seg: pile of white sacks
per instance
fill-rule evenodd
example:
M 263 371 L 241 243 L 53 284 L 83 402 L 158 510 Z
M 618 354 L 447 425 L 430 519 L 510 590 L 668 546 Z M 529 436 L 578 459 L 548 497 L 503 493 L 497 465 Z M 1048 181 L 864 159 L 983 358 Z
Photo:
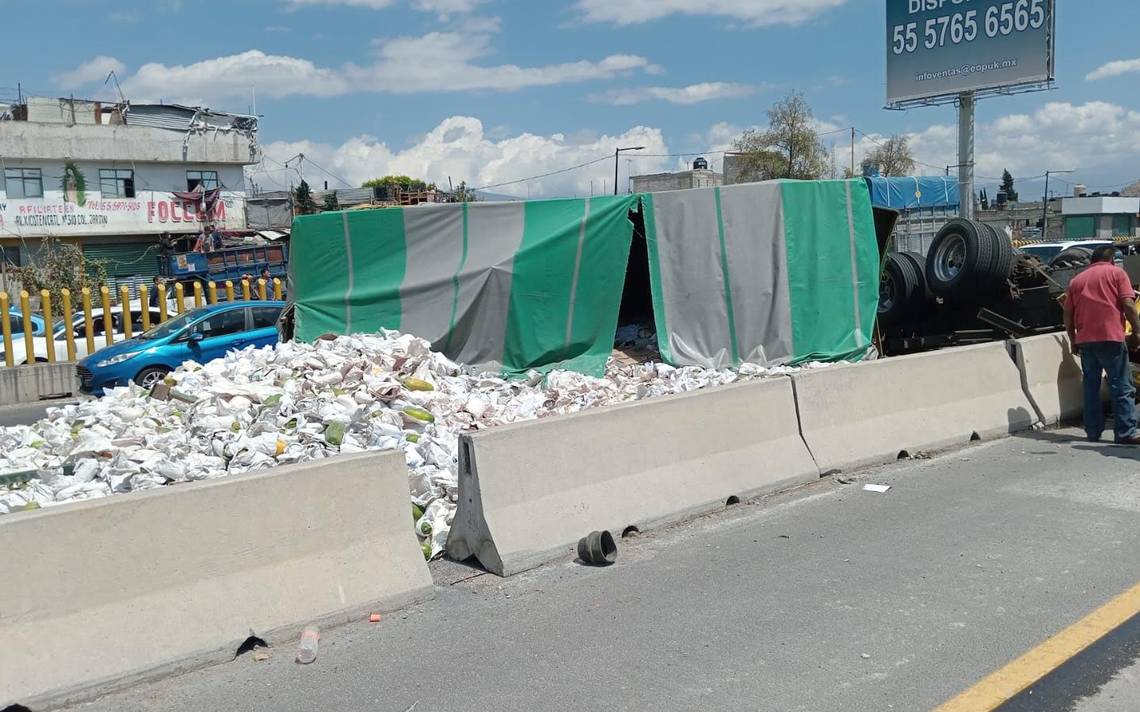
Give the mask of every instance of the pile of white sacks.
M 609 367 L 603 379 L 562 370 L 513 381 L 493 375 L 470 376 L 420 338 L 391 332 L 238 351 L 204 366 L 187 362 L 167 379 L 179 398 L 159 401 L 137 386 L 114 389 L 102 398 L 50 410 L 47 418 L 34 425 L 0 428 L 0 475 L 16 481 L 0 489 L 0 514 L 268 468 L 279 465 L 369 450 L 402 450 L 406 458 L 414 516 L 426 555 L 434 557 L 443 551 L 457 501 L 457 445 L 460 432 L 797 371 L 746 365 L 737 370 L 680 369 L 661 364 Z

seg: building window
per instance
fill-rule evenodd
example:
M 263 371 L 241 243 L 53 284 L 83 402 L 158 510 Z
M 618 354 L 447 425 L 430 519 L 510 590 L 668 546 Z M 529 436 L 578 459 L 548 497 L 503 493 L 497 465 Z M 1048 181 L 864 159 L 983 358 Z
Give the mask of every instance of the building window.
M 135 198 L 135 192 L 133 170 L 125 169 L 99 169 L 100 191 L 103 198 Z
M 201 185 L 203 191 L 213 190 L 219 187 L 217 171 L 195 171 L 191 170 L 186 172 L 187 178 L 187 190 L 193 192 Z
M 41 170 L 37 168 L 6 168 L 5 173 L 6 194 L 8 199 L 21 198 L 43 198 L 43 186 Z

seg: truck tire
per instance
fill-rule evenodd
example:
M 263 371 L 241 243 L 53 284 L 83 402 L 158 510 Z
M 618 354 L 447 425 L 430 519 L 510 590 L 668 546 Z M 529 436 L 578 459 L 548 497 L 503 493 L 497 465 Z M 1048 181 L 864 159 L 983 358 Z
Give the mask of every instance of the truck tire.
M 904 254 L 892 253 L 887 256 L 880 284 L 880 293 L 878 311 L 879 320 L 886 327 L 902 324 L 915 313 L 916 309 L 925 299 L 924 281 L 917 265 L 912 258 Z
M 1012 272 L 1014 255 L 1012 243 L 1004 234 L 991 225 L 980 223 L 990 233 L 994 251 L 994 258 L 991 269 L 991 273 L 996 280 L 1007 280 Z
M 1049 266 L 1054 269 L 1077 268 L 1088 266 L 1090 264 L 1092 256 L 1092 250 L 1082 247 L 1070 247 L 1057 254 L 1050 262 Z
M 993 256 L 993 242 L 987 231 L 976 223 L 962 219 L 952 219 L 940 230 L 931 245 L 926 260 L 926 280 L 932 293 L 936 296 L 949 299 L 965 295 L 975 289 L 977 274 L 990 272 Z

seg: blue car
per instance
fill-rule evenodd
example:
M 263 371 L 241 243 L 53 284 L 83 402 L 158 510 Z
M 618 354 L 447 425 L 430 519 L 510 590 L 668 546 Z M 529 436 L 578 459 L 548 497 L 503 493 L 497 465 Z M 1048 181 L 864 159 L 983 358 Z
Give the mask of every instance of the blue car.
M 11 307 L 8 312 L 11 332 L 14 335 L 23 334 L 24 322 L 21 310 L 16 307 Z M 44 336 L 46 328 L 46 323 L 42 316 L 35 314 L 29 314 L 29 320 L 32 326 L 32 334 L 35 336 Z
M 212 305 L 188 311 L 134 338 L 104 348 L 79 361 L 77 369 L 83 393 L 101 395 L 106 388 L 125 385 L 132 381 L 148 388 L 163 380 L 165 376 L 186 361 L 205 363 L 224 356 L 228 351 L 251 346 L 259 347 L 276 344 L 278 340 L 276 323 L 285 304 L 281 301 L 240 301 Z

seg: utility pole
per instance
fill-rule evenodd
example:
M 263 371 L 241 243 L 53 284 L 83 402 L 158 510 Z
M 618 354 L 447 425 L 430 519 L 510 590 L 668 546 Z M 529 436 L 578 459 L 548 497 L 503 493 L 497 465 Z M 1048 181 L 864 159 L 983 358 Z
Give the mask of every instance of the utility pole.
M 615 196 L 619 194 L 618 182 L 619 180 L 619 169 L 620 153 L 628 151 L 637 151 L 644 150 L 644 146 L 638 146 L 634 147 L 623 147 L 615 149 L 614 192 Z
M 974 155 L 975 133 L 975 95 L 973 91 L 968 91 L 960 93 L 958 103 L 959 139 L 959 185 L 961 217 L 969 220 L 974 218 Z
M 1045 176 L 1045 185 L 1043 197 L 1042 239 L 1047 239 L 1048 223 L 1049 179 L 1051 174 L 1068 174 L 1076 171 L 1071 170 L 1051 171 L 1046 169 Z

